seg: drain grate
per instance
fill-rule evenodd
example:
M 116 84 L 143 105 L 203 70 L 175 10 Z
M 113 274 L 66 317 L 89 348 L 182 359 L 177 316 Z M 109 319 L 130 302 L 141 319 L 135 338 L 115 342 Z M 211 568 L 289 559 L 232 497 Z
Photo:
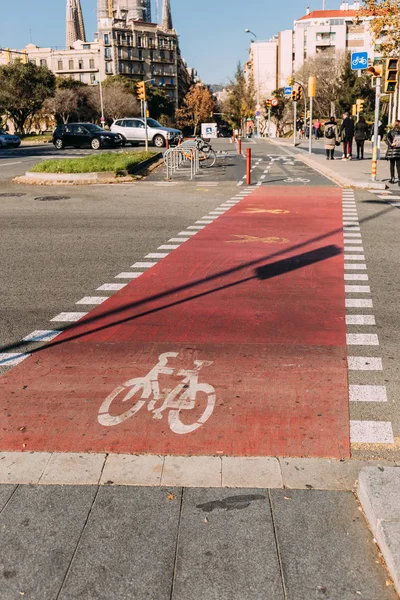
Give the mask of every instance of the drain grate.
M 68 200 L 71 198 L 67 196 L 44 196 L 42 197 L 36 197 L 35 200 L 38 201 L 51 201 Z
M 26 193 L 1 193 L 0 196 L 2 198 L 21 197 L 26 196 Z

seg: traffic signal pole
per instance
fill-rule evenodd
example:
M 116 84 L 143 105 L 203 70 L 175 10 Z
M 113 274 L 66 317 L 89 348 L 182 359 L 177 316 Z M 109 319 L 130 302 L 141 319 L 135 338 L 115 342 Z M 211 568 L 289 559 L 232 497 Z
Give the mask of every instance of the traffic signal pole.
M 297 129 L 296 131 L 297 123 L 297 101 L 295 101 L 293 102 L 294 114 L 294 146 L 296 146 L 296 137 Z
M 380 109 L 381 89 L 381 77 L 376 77 L 376 94 L 375 109 L 374 132 L 374 141 L 372 161 L 372 165 L 371 180 L 375 182 L 377 178 L 377 169 L 378 157 L 379 145 L 378 140 L 379 118 Z

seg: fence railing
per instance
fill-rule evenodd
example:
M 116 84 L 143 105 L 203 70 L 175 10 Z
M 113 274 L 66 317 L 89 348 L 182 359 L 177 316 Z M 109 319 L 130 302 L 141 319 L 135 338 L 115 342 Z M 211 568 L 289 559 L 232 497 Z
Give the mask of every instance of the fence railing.
M 179 170 L 186 170 L 189 176 L 189 172 L 191 181 L 198 172 L 200 167 L 199 162 L 199 152 L 195 141 L 186 141 L 174 148 L 167 150 L 164 155 L 164 162 L 166 166 L 166 173 L 167 179 L 172 179 L 174 173 Z

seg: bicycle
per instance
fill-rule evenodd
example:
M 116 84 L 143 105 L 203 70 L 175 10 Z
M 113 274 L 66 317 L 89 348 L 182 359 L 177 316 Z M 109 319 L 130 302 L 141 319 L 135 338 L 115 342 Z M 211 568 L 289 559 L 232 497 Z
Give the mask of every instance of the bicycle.
M 211 416 L 214 410 L 216 401 L 215 389 L 211 385 L 198 383 L 199 373 L 202 368 L 214 364 L 210 361 L 194 360 L 194 369 L 180 369 L 176 375 L 183 377 L 182 381 L 171 390 L 167 388 L 160 389 L 159 375 L 173 375 L 176 370 L 168 365 L 168 359 L 178 357 L 179 352 L 168 352 L 160 355 L 157 363 L 146 376 L 132 379 L 114 389 L 106 398 L 99 409 L 98 420 L 99 424 L 108 427 L 117 426 L 138 413 L 141 408 L 147 403 L 148 412 L 153 412 L 153 418 L 157 420 L 163 419 L 163 412 L 168 410 L 168 423 L 171 430 L 175 433 L 181 435 L 194 432 L 204 424 Z M 199 393 L 206 394 L 206 406 L 200 418 L 194 423 L 187 425 L 180 418 L 181 411 L 193 410 L 196 406 L 196 398 Z M 114 416 L 109 413 L 116 398 L 123 402 L 127 402 L 136 396 L 141 392 L 134 406 L 121 415 Z M 156 405 L 162 401 L 161 407 Z

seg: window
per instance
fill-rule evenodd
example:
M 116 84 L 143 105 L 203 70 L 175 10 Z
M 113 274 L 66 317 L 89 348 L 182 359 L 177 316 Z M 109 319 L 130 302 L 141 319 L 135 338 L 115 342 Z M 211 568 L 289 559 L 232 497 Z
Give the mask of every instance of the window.
M 333 26 L 339 26 L 344 25 L 344 19 L 331 19 L 330 21 L 330 25 Z
M 78 62 L 78 67 L 81 71 L 82 70 L 84 69 L 84 62 L 81 58 Z
M 112 72 L 112 63 L 106 63 L 105 67 L 105 71 L 107 74 L 111 74 Z
M 95 84 L 96 82 L 96 75 L 92 73 L 91 75 L 90 73 L 90 82 L 91 84 Z
M 150 60 L 153 61 L 154 59 L 154 51 L 152 50 L 150 50 Z
M 171 50 L 170 55 L 170 61 L 173 62 L 174 60 L 174 54 Z
M 94 69 L 95 67 L 95 61 L 94 59 L 90 59 L 89 63 L 90 69 Z
M 143 50 L 140 48 L 138 51 L 138 56 L 139 60 L 142 60 L 143 58 Z
M 137 47 L 140 48 L 142 47 L 142 38 L 143 37 L 139 36 L 137 38 Z
M 105 48 L 104 53 L 105 58 L 107 59 L 111 59 L 111 49 L 109 48 Z
M 165 53 L 162 49 L 160 52 L 160 58 L 161 60 L 165 60 Z
M 122 57 L 122 48 L 120 47 L 118 47 L 118 58 L 121 59 Z
M 80 74 L 79 77 L 79 79 L 81 83 L 85 83 L 85 76 L 84 74 Z
M 71 58 L 68 63 L 68 66 L 69 70 L 74 70 L 74 62 Z
M 58 60 L 58 69 L 59 71 L 63 70 L 63 62 L 62 60 Z
M 46 59 L 40 59 L 40 66 L 45 67 L 47 67 L 47 63 Z
M 105 45 L 109 45 L 110 41 L 109 40 L 109 34 L 104 34 L 104 43 Z
M 176 85 L 174 83 L 174 79 L 172 76 L 170 80 L 170 85 Z
M 154 46 L 154 39 L 151 37 L 149 37 L 148 42 L 149 48 L 153 48 Z
M 83 49 L 87 49 L 86 50 L 91 48 L 91 45 L 89 44 L 83 44 Z

